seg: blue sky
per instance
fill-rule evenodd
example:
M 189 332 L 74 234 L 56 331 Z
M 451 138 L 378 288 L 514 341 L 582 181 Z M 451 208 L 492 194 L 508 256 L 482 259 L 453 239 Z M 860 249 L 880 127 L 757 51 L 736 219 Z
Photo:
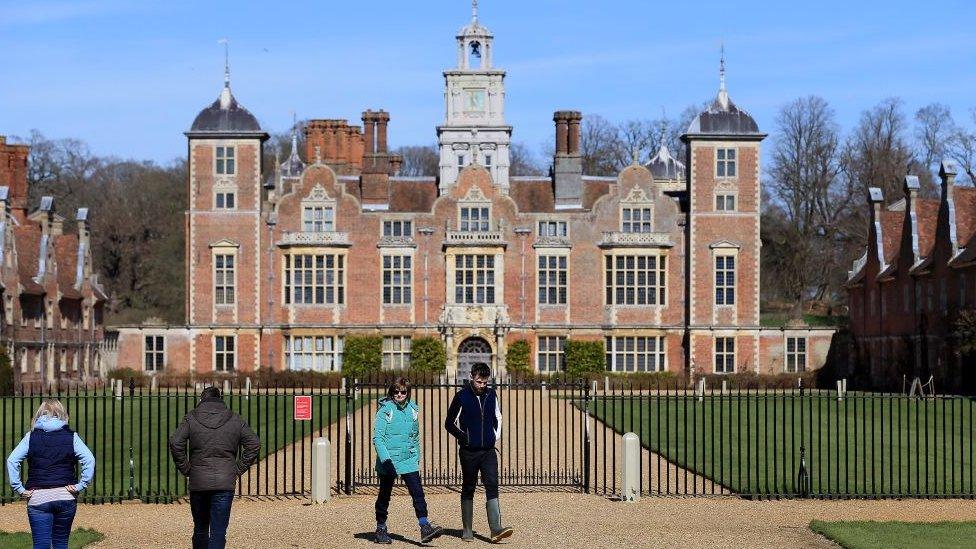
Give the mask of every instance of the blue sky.
M 434 143 L 436 126 L 443 119 L 442 71 L 455 64 L 455 33 L 470 17 L 470 0 L 256 2 L 232 1 L 0 0 L 0 134 L 25 135 L 34 127 L 50 137 L 78 137 L 88 142 L 96 153 L 162 161 L 185 155 L 185 132 L 197 112 L 216 98 L 222 82 L 223 54 L 218 38 L 230 39 L 233 90 L 238 99 L 257 116 L 267 131 L 282 131 L 290 125 L 292 110 L 301 118 L 345 118 L 356 121 L 366 107 L 391 111 L 390 146 Z M 958 121 L 970 121 L 969 111 L 976 106 L 976 8 L 972 2 L 748 2 L 480 0 L 480 19 L 495 35 L 495 65 L 507 70 L 506 120 L 515 127 L 514 138 L 537 150 L 551 139 L 553 110 L 576 109 L 617 121 L 677 114 L 687 106 L 712 99 L 717 88 L 718 45 L 725 42 L 731 98 L 755 116 L 764 131 L 773 131 L 777 108 L 797 97 L 816 93 L 831 102 L 845 130 L 855 124 L 860 112 L 888 96 L 903 97 L 908 113 L 935 100 L 949 105 Z

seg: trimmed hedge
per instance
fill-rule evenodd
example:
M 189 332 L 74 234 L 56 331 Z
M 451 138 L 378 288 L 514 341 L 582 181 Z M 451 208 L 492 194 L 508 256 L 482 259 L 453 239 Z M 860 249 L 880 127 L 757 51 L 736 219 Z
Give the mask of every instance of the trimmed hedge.
M 411 346 L 410 371 L 418 373 L 440 373 L 445 371 L 446 367 L 446 351 L 442 340 L 434 337 L 421 337 L 412 339 Z
M 0 346 L 0 396 L 10 396 L 14 394 L 15 386 L 14 374 L 10 359 L 6 351 L 6 347 Z
M 521 378 L 533 375 L 531 365 L 531 347 L 528 341 L 523 339 L 519 339 L 514 341 L 508 345 L 506 353 L 506 370 L 512 377 Z
M 605 372 L 605 356 L 604 345 L 602 341 L 585 341 L 567 340 L 565 344 L 565 354 L 566 372 L 572 377 L 583 377 L 587 375 Z
M 363 377 L 373 372 L 379 371 L 382 366 L 382 347 L 383 339 L 379 336 L 346 336 L 343 357 L 342 373 L 347 376 L 354 377 Z

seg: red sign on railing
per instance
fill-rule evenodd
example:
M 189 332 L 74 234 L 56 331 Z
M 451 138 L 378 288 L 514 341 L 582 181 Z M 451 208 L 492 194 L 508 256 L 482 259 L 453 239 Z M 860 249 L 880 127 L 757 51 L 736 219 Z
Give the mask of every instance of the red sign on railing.
M 300 420 L 307 421 L 312 419 L 312 401 L 311 396 L 303 395 L 296 395 L 294 398 L 294 420 Z

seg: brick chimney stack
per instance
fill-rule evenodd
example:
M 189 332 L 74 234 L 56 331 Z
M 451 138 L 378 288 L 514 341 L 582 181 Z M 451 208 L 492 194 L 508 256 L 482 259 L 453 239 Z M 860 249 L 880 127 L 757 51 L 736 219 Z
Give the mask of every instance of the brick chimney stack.
M 365 146 L 365 152 L 362 159 L 362 173 L 377 174 L 393 174 L 390 162 L 390 157 L 388 149 L 387 130 L 390 117 L 388 113 L 382 110 L 377 111 L 367 110 L 362 113 L 363 126 L 365 130 L 364 136 Z
M 553 167 L 555 203 L 557 207 L 573 207 L 581 205 L 582 199 L 582 160 L 580 152 L 580 123 L 582 116 L 579 111 L 556 111 L 553 117 L 556 129 L 556 150 Z
M 884 263 L 883 246 L 880 237 L 882 233 L 880 225 L 881 221 L 881 212 L 884 202 L 884 198 L 882 190 L 877 187 L 870 187 L 868 190 L 868 200 L 870 216 L 870 238 L 876 250 L 878 263 L 883 269 Z
M 25 145 L 8 144 L 5 136 L 0 136 L 0 186 L 8 186 L 8 197 L 7 202 L 13 214 L 22 223 L 26 218 L 28 206 L 28 181 L 27 177 L 29 146 Z
M 917 209 L 918 196 L 920 191 L 920 186 L 919 177 L 912 175 L 906 175 L 904 178 L 904 188 L 906 204 L 905 210 L 908 217 L 905 227 L 911 227 L 912 237 L 912 245 L 914 260 L 916 263 L 920 258 L 920 252 L 919 239 Z
M 956 222 L 954 196 L 954 192 L 955 178 L 958 172 L 955 162 L 951 160 L 943 160 L 940 167 L 939 175 L 941 180 L 942 194 L 940 208 L 946 208 L 946 212 L 948 221 L 949 237 L 953 258 L 958 252 L 959 245 L 956 229 Z
M 364 137 L 360 126 L 350 126 L 346 120 L 340 119 L 322 119 L 318 120 L 310 120 L 305 127 L 306 145 L 306 157 L 310 159 L 316 159 L 316 147 L 321 153 L 321 161 L 331 166 L 340 175 L 358 174 L 363 164 L 364 148 Z

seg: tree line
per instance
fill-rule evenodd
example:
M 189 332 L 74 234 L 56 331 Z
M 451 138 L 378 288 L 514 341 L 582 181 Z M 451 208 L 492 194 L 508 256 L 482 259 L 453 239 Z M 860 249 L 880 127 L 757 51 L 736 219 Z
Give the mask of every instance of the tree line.
M 903 176 L 910 173 L 919 176 L 925 196 L 938 196 L 938 166 L 943 159 L 956 160 L 964 179 L 976 180 L 976 109 L 961 123 L 955 119 L 947 106 L 934 102 L 907 116 L 902 100 L 891 97 L 864 111 L 854 127 L 845 132 L 837 122 L 835 112 L 823 97 L 811 96 L 796 99 L 780 108 L 764 148 L 762 229 L 763 297 L 765 308 L 789 307 L 796 316 L 812 303 L 828 309 L 846 302 L 842 287 L 852 260 L 861 253 L 867 238 L 866 189 L 880 186 L 889 202 L 900 200 Z M 89 206 L 94 260 L 110 299 L 106 319 L 111 323 L 137 322 L 152 317 L 175 323 L 184 322 L 184 213 L 186 206 L 186 160 L 180 158 L 165 164 L 94 155 L 83 141 L 72 139 L 49 139 L 36 130 L 20 141 L 31 145 L 29 178 L 32 208 L 44 194 L 54 196 L 58 210 L 67 219 L 66 230 L 72 230 L 75 209 Z M 635 119 L 614 123 L 598 115 L 586 115 L 582 121 L 580 147 L 585 174 L 614 175 L 634 161 L 646 163 L 664 142 L 678 159 L 686 158 L 681 136 L 702 105 L 690 105 L 675 118 Z M 540 156 L 522 141 L 511 145 L 511 175 L 546 175 L 553 150 L 550 142 L 539 147 Z M 404 158 L 400 176 L 433 176 L 439 171 L 437 145 L 414 145 L 393 150 Z M 273 134 L 265 149 L 265 178 L 272 177 L 276 158 L 283 160 L 290 151 L 290 131 Z

